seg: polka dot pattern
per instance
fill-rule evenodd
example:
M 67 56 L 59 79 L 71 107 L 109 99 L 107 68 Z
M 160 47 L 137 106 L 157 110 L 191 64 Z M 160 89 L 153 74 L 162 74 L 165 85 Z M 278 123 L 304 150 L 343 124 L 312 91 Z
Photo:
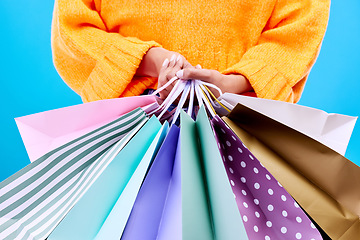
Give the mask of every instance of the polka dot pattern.
M 282 214 L 285 218 L 286 217 L 288 216 L 287 212 L 284 210 L 283 209 Z
M 286 239 L 292 240 L 301 239 L 312 239 L 317 240 L 322 238 L 314 225 L 290 195 L 286 191 L 283 187 L 267 170 L 246 147 L 227 125 L 218 116 L 214 116 L 212 122 L 220 152 L 225 160 L 224 163 L 235 198 L 239 210 L 243 220 L 246 231 L 250 240 L 265 239 L 265 240 Z

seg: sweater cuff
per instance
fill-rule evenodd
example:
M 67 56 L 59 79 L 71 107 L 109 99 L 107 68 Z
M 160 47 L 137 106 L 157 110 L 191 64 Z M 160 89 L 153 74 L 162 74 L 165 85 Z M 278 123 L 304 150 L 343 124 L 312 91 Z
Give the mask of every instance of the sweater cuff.
M 240 74 L 246 77 L 250 83 L 256 93 L 257 97 L 283 101 L 294 102 L 292 88 L 290 84 L 289 84 L 287 80 L 276 68 L 271 66 L 260 60 L 243 60 L 238 63 L 227 69 L 222 72 L 224 74 Z
M 87 81 L 82 88 L 81 95 L 83 102 L 93 101 L 110 98 L 116 98 L 122 95 L 130 96 L 131 95 L 139 95 L 142 89 L 153 85 L 154 81 L 149 78 L 148 80 L 143 82 L 139 80 L 132 82 L 132 80 L 144 56 L 151 47 L 161 47 L 161 45 L 153 41 L 145 42 L 135 39 L 129 39 L 126 48 L 118 46 L 112 45 L 102 60 L 97 62 Z

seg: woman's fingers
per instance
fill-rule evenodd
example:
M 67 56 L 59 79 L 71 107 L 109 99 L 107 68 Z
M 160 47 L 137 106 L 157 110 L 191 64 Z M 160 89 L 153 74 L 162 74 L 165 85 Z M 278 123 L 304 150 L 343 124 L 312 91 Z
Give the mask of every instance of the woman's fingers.
M 158 79 L 158 83 L 161 87 L 162 86 L 169 80 L 168 76 L 170 71 L 173 69 L 176 64 L 176 58 L 177 58 L 176 54 L 173 54 L 169 61 L 169 59 L 165 59 L 161 68 L 160 71 Z
M 195 68 L 188 68 L 180 70 L 176 73 L 176 76 L 181 79 L 198 79 L 207 82 L 215 84 L 217 82 L 221 79 L 222 75 L 221 73 L 215 70 L 203 69 L 197 67 Z
M 178 72 L 182 69 L 188 69 L 192 68 L 195 69 L 181 54 L 175 53 L 169 58 L 165 60 L 163 63 L 159 73 L 158 80 L 158 88 L 159 88 L 164 85 L 174 77 L 175 77 L 177 72 Z M 169 94 L 177 82 L 175 81 L 159 93 L 161 99 L 165 99 Z M 196 67 L 199 68 L 199 66 Z
M 201 69 L 201 68 L 200 64 L 194 68 L 188 68 L 180 70 L 176 73 L 176 76 L 181 79 L 195 79 L 210 83 L 220 88 L 221 89 L 223 89 L 224 85 L 224 75 L 219 72 L 215 70 L 205 69 Z M 217 97 L 219 96 L 219 92 L 215 89 L 209 86 L 209 90 Z
M 173 54 L 171 58 L 167 61 L 165 60 L 160 72 L 158 79 L 158 87 L 165 85 L 168 81 L 174 77 L 176 72 L 180 70 L 183 66 L 184 61 L 184 57 L 179 54 Z M 176 82 L 174 82 L 162 91 L 160 93 L 160 97 L 161 99 L 165 99 L 169 94 L 173 88 Z
M 177 55 L 175 53 L 171 56 L 170 60 L 169 67 L 173 67 L 176 63 L 177 59 Z
M 177 71 L 179 71 L 183 66 L 184 60 L 183 62 L 183 57 L 181 55 L 177 55 L 175 59 L 172 62 L 171 60 L 169 66 L 166 71 L 166 75 L 167 81 L 168 81 L 174 77 Z
M 174 61 L 176 63 L 172 66 L 169 64 L 168 70 L 166 76 L 166 82 L 170 81 L 173 77 L 175 77 L 176 72 L 180 70 L 183 67 L 184 59 L 181 55 L 178 55 Z M 160 92 L 160 96 L 162 99 L 166 98 L 171 91 L 174 87 L 177 81 L 175 81 L 169 85 L 166 89 L 166 90 L 162 95 Z
M 166 80 L 165 76 L 166 76 L 165 72 L 168 67 L 169 67 L 169 63 L 170 63 L 169 59 L 166 58 L 163 63 L 159 73 L 158 80 L 158 87 L 159 87 L 163 86 L 166 82 Z

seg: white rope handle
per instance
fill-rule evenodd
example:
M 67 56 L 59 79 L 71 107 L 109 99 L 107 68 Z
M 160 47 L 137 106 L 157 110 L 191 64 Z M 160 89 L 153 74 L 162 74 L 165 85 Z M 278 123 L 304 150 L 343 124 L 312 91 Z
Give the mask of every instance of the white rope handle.
M 200 83 L 199 82 L 201 81 L 197 80 L 194 80 L 194 84 L 196 96 L 198 101 L 199 106 L 200 108 L 203 104 L 202 97 L 200 96 L 202 96 L 200 92 L 201 92 L 200 88 L 198 87 Z
M 180 113 L 180 112 L 183 107 L 188 95 L 190 91 L 191 86 L 191 82 L 187 80 L 186 85 L 180 99 L 177 108 L 176 106 L 176 111 L 172 120 L 172 123 L 170 124 L 174 124 L 176 121 Z
M 163 90 L 165 89 L 175 81 L 179 79 L 179 78 L 175 76 L 176 77 L 171 78 L 166 84 L 159 88 L 154 92 L 150 95 L 154 95 L 153 96 L 159 93 Z
M 213 105 L 214 104 L 212 99 L 206 88 L 205 88 L 203 84 L 200 84 L 200 88 L 204 91 L 201 92 L 205 93 L 205 94 L 207 97 L 207 101 L 210 101 L 210 104 Z
M 188 106 L 188 110 L 187 112 L 190 117 L 192 117 L 194 101 L 194 96 L 195 92 L 194 94 L 195 88 L 195 81 L 190 81 L 190 97 Z
M 174 82 L 177 81 L 175 85 L 161 105 L 154 109 L 148 114 L 150 115 L 161 112 L 157 117 L 161 120 L 166 112 L 169 117 L 174 113 L 172 120 L 172 124 L 175 123 L 180 113 L 180 111 L 184 105 L 190 92 L 189 104 L 187 114 L 191 117 L 194 110 L 194 94 L 196 97 L 200 108 L 204 104 L 209 113 L 210 113 L 213 118 L 216 114 L 214 110 L 211 105 L 214 104 L 212 99 L 207 89 L 204 85 L 208 86 L 218 91 L 222 96 L 222 90 L 215 85 L 199 80 L 183 80 L 176 77 L 172 77 L 166 84 L 159 88 L 154 92 L 150 95 L 155 95 L 159 93 L 165 89 L 169 86 Z M 181 94 L 181 97 L 175 111 L 171 111 L 171 115 L 167 112 L 170 107 Z
M 172 98 L 172 96 L 176 93 L 178 88 L 181 84 L 181 81 L 178 81 L 173 88 L 170 93 L 160 106 L 156 109 L 155 109 L 148 115 L 156 114 L 154 113 L 159 112 L 164 108 L 168 109 L 172 102 L 169 104 L 168 104 Z M 155 95 L 166 88 L 164 86 L 169 85 L 174 81 L 176 80 L 174 77 L 170 80 L 174 80 L 169 84 L 166 84 L 162 87 L 152 94 L 153 95 Z
M 204 92 L 206 93 L 207 92 L 206 89 L 203 93 L 201 86 L 202 88 L 202 83 L 198 82 L 197 83 L 196 88 L 198 88 L 199 95 L 201 96 L 202 101 L 203 101 L 205 106 L 213 118 L 216 114 L 213 110 L 208 99 L 205 97 Z
M 187 83 L 181 80 L 182 81 L 178 81 L 179 84 L 176 84 L 175 86 L 169 95 L 165 100 L 168 100 L 168 102 L 164 108 L 163 109 L 163 110 L 158 117 L 160 119 L 166 112 L 174 101 L 177 99 L 180 94 L 182 94 L 183 91 Z M 174 93 L 172 94 L 171 94 L 173 91 L 174 89 Z M 176 85 L 179 85 L 177 88 Z
M 209 86 L 209 87 L 213 88 L 218 91 L 221 96 L 223 94 L 220 88 L 213 84 L 206 82 L 205 82 L 201 80 L 196 80 L 198 81 L 203 85 Z

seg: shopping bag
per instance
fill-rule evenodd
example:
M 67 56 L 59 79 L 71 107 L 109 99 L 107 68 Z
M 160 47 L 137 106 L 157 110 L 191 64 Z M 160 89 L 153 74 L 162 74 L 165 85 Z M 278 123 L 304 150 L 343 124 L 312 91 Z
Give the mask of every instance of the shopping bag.
M 251 109 L 238 104 L 225 120 L 232 129 L 260 161 L 294 198 L 301 206 L 332 239 L 356 239 L 360 234 L 360 168 L 333 150 L 305 135 Z
M 195 239 L 248 239 L 243 220 L 248 223 L 249 218 L 242 218 L 232 191 L 232 182 L 228 180 L 227 172 L 225 168 L 204 106 L 211 117 L 216 117 L 211 107 L 211 93 L 207 92 L 206 83 L 196 80 L 185 82 L 181 80 L 177 82 L 169 96 L 160 107 L 146 113 L 155 115 L 162 119 L 172 119 L 172 123 L 176 124 L 179 113 L 190 92 L 188 115 L 181 113 L 180 139 L 176 141 L 176 133 L 172 138 L 177 145 L 168 152 L 170 160 L 165 166 L 167 170 L 158 175 L 160 157 L 157 152 L 167 133 L 167 125 L 162 125 L 155 119 L 148 120 L 143 111 L 139 109 L 131 112 L 124 118 L 121 129 L 110 139 L 115 127 L 105 125 L 105 133 L 96 135 L 97 142 L 83 154 L 77 151 L 93 141 L 74 147 L 68 158 L 62 154 L 52 166 L 50 160 L 47 164 L 50 174 L 40 173 L 37 168 L 30 173 L 36 176 L 45 175 L 39 180 L 33 178 L 39 188 L 35 191 L 48 191 L 48 184 L 54 192 L 45 195 L 29 193 L 24 197 L 15 191 L 0 193 L 0 220 L 3 224 L 0 228 L 0 238 L 11 239 L 17 238 L 54 239 L 101 239 L 138 238 L 166 240 Z M 344 168 L 350 176 L 348 181 L 342 180 L 338 183 L 325 180 L 315 174 L 325 161 L 318 165 L 305 160 L 297 162 L 301 155 L 281 150 L 291 142 L 281 134 L 283 140 L 279 142 L 279 146 L 271 142 L 273 138 L 264 138 L 268 146 L 264 149 L 274 148 L 267 166 L 255 150 L 254 154 L 270 172 L 270 178 L 275 177 L 305 210 L 329 235 L 346 239 L 357 236 L 359 216 L 353 213 L 359 204 L 350 204 L 358 199 L 358 195 L 349 193 L 349 188 L 343 189 L 337 185 L 360 180 L 350 174 L 359 174 L 346 164 Z M 102 118 L 90 126 L 69 128 L 68 135 L 54 131 L 55 141 L 50 133 L 58 123 L 40 133 L 37 125 L 29 127 L 29 133 L 39 136 L 38 149 L 35 140 L 31 140 L 35 149 L 44 152 L 51 141 L 64 143 L 65 148 L 78 140 L 70 140 L 73 134 L 82 134 L 111 120 L 111 112 L 108 119 Z M 269 134 L 276 137 L 276 132 L 271 124 L 264 128 L 260 123 L 251 118 L 250 124 L 242 115 L 240 121 L 236 118 L 237 114 L 235 107 L 232 119 L 245 125 L 249 124 L 248 130 L 260 136 Z M 306 141 L 299 141 L 306 135 L 302 134 L 296 139 L 295 144 L 302 144 L 299 152 L 306 153 L 311 149 L 328 153 L 322 148 L 314 148 Z M 272 155 L 282 158 L 294 157 L 293 161 L 271 168 Z M 201 106 L 195 123 L 190 117 L 198 111 L 193 109 L 194 91 Z M 158 181 L 165 182 L 155 198 L 149 193 Z M 16 208 L 9 199 L 14 199 L 28 209 L 18 215 Z M 169 105 L 182 93 L 178 107 L 173 111 L 168 111 Z M 58 181 L 51 169 L 59 170 L 55 166 L 60 166 L 65 172 Z M 16 182 L 20 189 L 30 182 L 23 182 L 16 177 L 12 181 Z M 227 121 L 237 134 L 241 135 L 236 125 L 229 118 Z M 328 128 L 328 122 L 324 125 L 326 130 L 338 132 L 337 126 Z M 292 233 L 292 237 L 300 237 L 299 232 L 292 232 L 286 228 L 286 233 Z M 144 228 L 145 220 L 149 220 L 154 227 Z M 151 210 L 148 204 L 156 200 L 157 204 Z M 327 138 L 334 140 L 334 134 L 325 134 Z M 42 161 L 38 160 L 29 165 L 41 165 Z M 49 152 L 48 158 L 56 153 L 56 149 Z M 132 231 L 142 231 L 147 234 L 136 234 Z M 16 211 L 6 216 L 11 210 L 14 206 Z M 291 147 L 289 151 L 298 151 L 296 147 Z M 294 216 L 286 209 L 286 216 Z M 303 193 L 302 188 L 309 192 L 309 196 Z M 340 142 L 346 144 L 346 135 Z M 310 223 L 301 217 L 301 223 Z M 261 113 L 259 118 L 253 117 L 258 120 L 264 117 Z M 315 167 L 316 171 L 306 168 Z M 299 136 L 291 132 L 292 137 Z M 347 123 L 352 126 L 352 119 Z M 24 173 L 18 172 L 20 178 Z M 88 133 L 85 138 L 93 135 Z M 301 238 L 306 235 L 301 232 Z M 66 168 L 73 169 L 66 172 Z M 329 175 L 335 177 L 334 172 Z
M 26 239 L 30 238 L 41 239 L 45 239 L 102 172 L 105 168 L 130 139 L 148 119 L 140 108 L 133 111 L 120 117 L 114 121 L 51 151 L 0 183 L 0 239 Z
M 118 239 L 121 235 L 124 228 L 137 194 L 151 161 L 156 154 L 157 149 L 161 143 L 167 131 L 167 125 L 162 126 L 156 118 L 152 117 L 139 131 L 109 165 L 79 201 L 71 210 L 50 235 L 48 239 Z M 113 221 L 112 216 L 120 222 Z M 112 233 L 109 229 L 114 230 Z
M 166 200 L 164 205 L 163 212 L 157 235 L 157 240 L 166 240 L 170 239 L 175 240 L 182 240 L 182 209 L 181 186 L 181 154 L 180 137 L 178 137 L 176 152 L 174 161 L 173 166 L 171 180 L 170 182 Z M 179 128 L 178 133 L 179 135 Z
M 15 119 L 31 163 L 46 153 L 89 132 L 110 122 L 116 119 L 120 116 L 139 107 L 143 107 L 153 104 L 157 105 L 156 100 L 154 96 L 137 96 L 133 97 L 110 99 L 86 103 L 68 107 L 47 111 L 17 118 Z
M 299 206 L 277 180 L 261 164 L 251 152 L 246 147 L 230 128 L 217 116 L 211 120 L 218 140 L 218 147 L 221 153 L 233 191 L 236 197 L 236 201 L 240 212 L 242 216 L 249 239 L 288 239 L 323 239 L 315 226 Z
M 273 100 L 250 97 L 229 93 L 225 93 L 219 97 L 220 102 L 231 110 L 239 103 L 275 120 L 300 132 L 322 143 L 343 155 L 344 155 L 357 119 L 356 117 L 337 114 L 329 114 L 320 110 L 295 104 Z M 216 110 L 222 113 L 222 115 L 226 115 L 229 113 L 218 104 L 215 104 Z
M 228 240 L 233 239 L 247 239 L 247 237 L 241 217 L 236 205 L 227 177 L 208 118 L 203 107 L 201 107 L 195 123 L 184 111 L 181 115 L 180 143 L 181 145 L 181 178 L 182 200 L 182 239 L 197 239 L 201 240 L 220 239 Z
M 162 127 L 144 156 L 129 182 L 109 214 L 95 238 L 99 240 L 106 239 L 110 240 L 113 239 L 119 239 L 122 235 L 125 225 L 128 220 L 127 218 L 130 214 L 130 210 L 132 209 L 141 184 L 142 184 L 146 171 L 154 158 L 160 147 L 165 137 L 168 130 L 168 125 L 166 122 Z
M 196 124 L 190 118 L 188 123 L 181 119 L 181 132 L 186 131 L 181 137 L 181 144 L 176 143 L 179 130 L 174 124 L 170 131 L 142 186 L 123 235 L 121 239 L 219 239 L 247 239 L 245 232 L 243 231 L 241 218 L 235 204 L 234 200 L 218 151 L 214 146 L 214 139 L 204 110 L 203 108 Z M 201 136 L 202 145 L 197 144 L 199 137 L 198 132 Z M 195 168 L 189 164 L 197 163 Z M 199 190 L 203 189 L 203 193 L 199 194 Z M 207 201 L 211 201 L 210 208 Z M 215 227 L 211 226 L 213 221 Z M 180 150 L 181 154 L 175 151 Z M 194 222 L 188 224 L 190 220 Z
M 161 222 L 166 222 L 170 220 L 162 221 L 166 201 L 169 205 L 168 208 L 181 210 L 181 203 L 178 205 L 172 203 L 169 199 L 170 192 L 169 190 L 171 182 L 176 181 L 173 177 L 173 170 L 175 157 L 178 144 L 179 129 L 176 125 L 172 125 L 167 136 L 156 157 L 143 183 L 135 202 L 121 239 L 124 240 L 145 239 L 150 240 L 154 240 L 158 239 L 158 235 Z M 174 239 L 176 235 L 173 231 L 166 239 Z M 171 222 L 172 225 L 177 224 L 172 221 Z

